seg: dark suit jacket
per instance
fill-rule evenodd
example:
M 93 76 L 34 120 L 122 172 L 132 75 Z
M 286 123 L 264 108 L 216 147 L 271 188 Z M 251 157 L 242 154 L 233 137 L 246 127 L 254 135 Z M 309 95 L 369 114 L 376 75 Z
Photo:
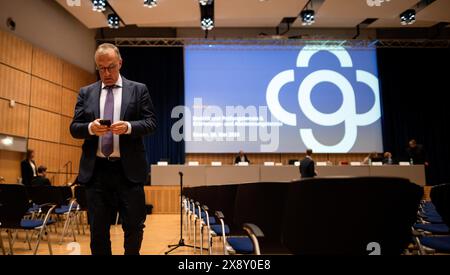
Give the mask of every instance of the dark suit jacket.
M 408 157 L 413 159 L 414 164 L 424 164 L 426 161 L 426 156 L 425 151 L 422 145 L 421 144 L 417 144 L 415 148 L 410 148 L 409 146 L 406 150 Z
M 33 187 L 34 186 L 51 186 L 50 180 L 47 178 L 42 176 L 38 176 L 34 178 L 31 183 Z
M 37 173 L 36 169 L 33 173 L 33 169 L 32 167 L 27 159 L 26 159 L 21 162 L 21 169 L 22 183 L 25 185 L 31 185 L 31 181 L 33 180 L 34 174 L 38 174 Z M 35 166 L 36 168 L 36 164 L 33 160 L 32 162 L 33 162 Z
M 301 178 L 308 178 L 316 176 L 315 169 L 315 164 L 313 160 L 309 158 L 303 158 L 305 159 L 301 160 L 299 168 L 301 176 Z
M 235 164 L 239 163 L 240 162 L 241 162 L 240 156 L 238 155 L 235 159 Z M 244 161 L 249 163 L 250 165 L 250 162 L 246 155 L 244 153 Z
M 156 129 L 156 118 L 150 94 L 145 84 L 131 81 L 126 79 L 122 75 L 122 102 L 120 116 L 120 120 L 127 121 L 131 124 L 131 135 L 124 134 L 119 137 L 121 161 L 125 175 L 129 181 L 142 184 L 146 182 L 149 170 L 149 166 L 146 159 L 143 136 L 150 134 Z M 88 86 L 81 88 L 78 97 L 73 120 L 70 126 L 71 135 L 75 138 L 84 140 L 82 148 L 82 154 L 80 162 L 78 181 L 84 184 L 89 182 L 92 176 L 96 160 L 96 154 L 99 140 L 98 136 L 90 135 L 88 128 L 89 123 L 100 117 L 100 109 L 99 102 L 101 90 L 101 80 Z

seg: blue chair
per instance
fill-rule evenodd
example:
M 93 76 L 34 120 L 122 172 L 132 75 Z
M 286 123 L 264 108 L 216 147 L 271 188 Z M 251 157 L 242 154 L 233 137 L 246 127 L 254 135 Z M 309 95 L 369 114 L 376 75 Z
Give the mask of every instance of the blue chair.
M 449 228 L 450 222 L 450 184 L 440 184 L 432 188 L 430 193 L 431 201 L 423 205 L 423 211 L 437 215 L 439 215 L 444 223 L 442 224 L 435 224 L 431 223 L 425 224 L 416 224 L 415 228 L 423 230 L 433 235 L 432 236 L 422 235 L 415 238 L 416 243 L 418 246 L 420 254 L 450 253 L 450 232 Z
M 34 250 L 34 254 L 38 252 L 39 245 L 44 236 L 47 236 L 47 241 L 50 255 L 52 252 L 51 244 L 50 233 L 47 229 L 48 225 L 55 224 L 54 220 L 50 219 L 50 216 L 53 212 L 56 206 L 55 204 L 43 204 L 38 206 L 44 215 L 40 218 L 34 218 L 24 219 L 30 206 L 27 191 L 23 185 L 9 184 L 0 184 L 0 229 L 6 229 L 8 236 L 10 254 L 13 254 L 13 244 L 12 231 L 23 230 L 27 231 L 37 232 L 37 239 L 36 246 Z

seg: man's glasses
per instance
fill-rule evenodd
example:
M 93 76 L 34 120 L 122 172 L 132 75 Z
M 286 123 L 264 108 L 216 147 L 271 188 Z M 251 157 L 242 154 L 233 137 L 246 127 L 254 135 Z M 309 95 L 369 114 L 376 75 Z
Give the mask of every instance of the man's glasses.
M 96 70 L 102 73 L 105 73 L 106 71 L 110 72 L 114 71 L 117 67 L 117 64 L 111 64 L 110 66 L 106 67 L 96 67 Z

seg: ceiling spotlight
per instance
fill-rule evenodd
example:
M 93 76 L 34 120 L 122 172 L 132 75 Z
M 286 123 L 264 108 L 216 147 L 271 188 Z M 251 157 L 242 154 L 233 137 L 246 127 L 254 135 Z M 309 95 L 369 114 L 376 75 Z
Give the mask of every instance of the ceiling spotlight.
M 202 18 L 201 23 L 201 27 L 203 30 L 207 30 L 209 31 L 213 29 L 214 27 L 214 22 L 212 18 L 206 17 L 204 18 Z
M 401 24 L 404 25 L 409 25 L 413 24 L 416 20 L 416 11 L 413 9 L 409 9 L 400 14 Z
M 300 15 L 302 19 L 302 25 L 312 25 L 315 21 L 315 14 L 314 10 L 306 9 L 307 10 L 303 10 Z
M 212 0 L 199 0 L 199 2 L 202 6 L 209 5 L 214 1 Z
M 150 8 L 152 8 L 157 6 L 158 2 L 157 0 L 144 0 L 144 6 Z
M 106 0 L 92 0 L 92 9 L 93 11 L 102 12 L 106 10 Z
M 108 24 L 110 28 L 117 29 L 120 27 L 120 21 L 119 17 L 115 14 L 109 14 L 108 17 Z

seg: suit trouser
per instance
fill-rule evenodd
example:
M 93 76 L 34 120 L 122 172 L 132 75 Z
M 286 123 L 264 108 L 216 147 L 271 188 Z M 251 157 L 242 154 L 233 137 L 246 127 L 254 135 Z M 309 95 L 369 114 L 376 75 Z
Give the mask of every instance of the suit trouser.
M 112 255 L 110 236 L 111 213 L 117 206 L 122 220 L 122 227 L 124 231 L 124 249 L 126 255 L 135 255 L 139 254 L 143 237 L 143 230 L 146 217 L 145 204 L 145 197 L 143 185 L 130 182 L 125 176 L 123 170 L 122 165 L 120 160 L 112 162 L 105 159 L 97 158 L 92 178 L 86 187 L 86 191 L 91 238 L 90 248 L 93 255 Z

